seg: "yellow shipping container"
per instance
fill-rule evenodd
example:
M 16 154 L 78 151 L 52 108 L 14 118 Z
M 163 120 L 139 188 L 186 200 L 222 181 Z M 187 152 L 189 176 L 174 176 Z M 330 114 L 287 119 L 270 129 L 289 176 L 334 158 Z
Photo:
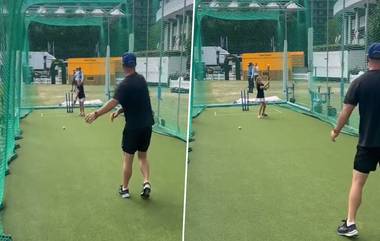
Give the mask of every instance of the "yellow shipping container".
M 68 66 L 68 71 L 69 79 L 72 79 L 73 75 L 73 71 L 77 68 L 81 68 L 85 77 L 85 84 L 104 84 L 105 78 L 105 58 L 71 58 L 67 60 Z M 120 57 L 112 57 L 111 60 L 110 66 L 111 80 L 113 80 L 116 75 L 116 73 L 122 71 Z
M 242 68 L 244 72 L 248 71 L 248 65 L 251 61 L 253 64 L 257 63 L 261 71 L 265 69 L 269 66 L 271 71 L 282 71 L 283 67 L 283 52 L 267 52 L 265 53 L 245 53 L 241 55 L 242 59 Z M 288 68 L 291 69 L 294 67 L 304 67 L 304 52 L 288 52 Z

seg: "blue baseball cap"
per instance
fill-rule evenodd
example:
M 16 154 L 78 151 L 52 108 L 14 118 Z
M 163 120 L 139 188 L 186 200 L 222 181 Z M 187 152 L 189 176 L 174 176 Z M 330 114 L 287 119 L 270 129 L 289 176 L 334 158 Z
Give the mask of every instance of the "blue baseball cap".
M 136 56 L 132 53 L 124 53 L 122 57 L 122 62 L 124 66 L 129 67 L 135 67 L 137 65 L 136 60 Z
M 368 58 L 371 59 L 376 59 L 380 60 L 380 43 L 374 43 L 369 47 L 368 52 Z

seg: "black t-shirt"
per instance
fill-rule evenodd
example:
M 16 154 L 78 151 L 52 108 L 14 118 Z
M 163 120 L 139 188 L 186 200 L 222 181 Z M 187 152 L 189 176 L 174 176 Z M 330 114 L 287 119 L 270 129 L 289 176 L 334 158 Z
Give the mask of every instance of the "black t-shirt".
M 117 87 L 113 98 L 117 100 L 121 105 L 124 111 L 126 122 L 126 130 L 132 130 L 142 128 L 151 127 L 154 123 L 153 113 L 151 105 L 148 87 L 145 78 L 141 75 L 134 73 L 123 80 Z
M 345 97 L 344 103 L 352 105 L 359 105 L 360 120 L 359 133 L 359 146 L 368 147 L 380 147 L 380 70 L 373 70 L 365 73 L 352 82 Z

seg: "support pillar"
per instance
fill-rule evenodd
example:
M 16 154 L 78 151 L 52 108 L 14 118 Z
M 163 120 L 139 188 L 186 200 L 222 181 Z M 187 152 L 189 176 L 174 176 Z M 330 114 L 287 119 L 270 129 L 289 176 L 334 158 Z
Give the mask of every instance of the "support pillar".
M 175 50 L 179 50 L 180 48 L 180 38 L 181 30 L 180 32 L 181 26 L 181 17 L 182 16 L 178 15 L 176 17 L 176 28 L 175 45 Z
M 168 34 L 169 36 L 169 25 L 166 21 L 164 24 L 164 51 L 167 51 L 169 48 L 169 39 L 167 38 L 169 38 Z
M 186 15 L 185 30 L 185 37 L 186 41 L 188 41 L 190 37 L 189 35 L 191 35 L 189 31 L 190 20 L 190 16 L 188 12 Z
M 348 19 L 347 17 L 343 15 L 343 37 L 342 35 L 343 40 L 343 44 L 346 45 L 347 45 L 348 35 L 349 32 L 347 28 L 348 24 Z
M 173 48 L 173 21 L 171 20 L 169 20 L 169 46 L 168 50 L 172 50 Z
M 359 44 L 359 13 L 358 9 L 355 9 L 355 40 L 354 38 L 355 42 L 353 43 L 358 44 Z
M 347 34 L 348 39 L 347 40 L 348 44 L 351 44 L 352 42 L 352 19 L 351 15 L 348 15 L 348 36 Z

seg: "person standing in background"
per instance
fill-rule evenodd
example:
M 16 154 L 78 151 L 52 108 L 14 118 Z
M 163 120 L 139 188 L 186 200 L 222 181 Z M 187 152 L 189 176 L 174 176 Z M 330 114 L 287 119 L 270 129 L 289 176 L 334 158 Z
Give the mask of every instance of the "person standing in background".
M 256 63 L 255 62 L 254 71 L 254 82 L 256 82 L 259 75 L 259 70 L 260 72 L 258 64 Z
M 253 93 L 254 85 L 255 72 L 255 68 L 251 62 L 250 62 L 248 66 L 248 93 Z

